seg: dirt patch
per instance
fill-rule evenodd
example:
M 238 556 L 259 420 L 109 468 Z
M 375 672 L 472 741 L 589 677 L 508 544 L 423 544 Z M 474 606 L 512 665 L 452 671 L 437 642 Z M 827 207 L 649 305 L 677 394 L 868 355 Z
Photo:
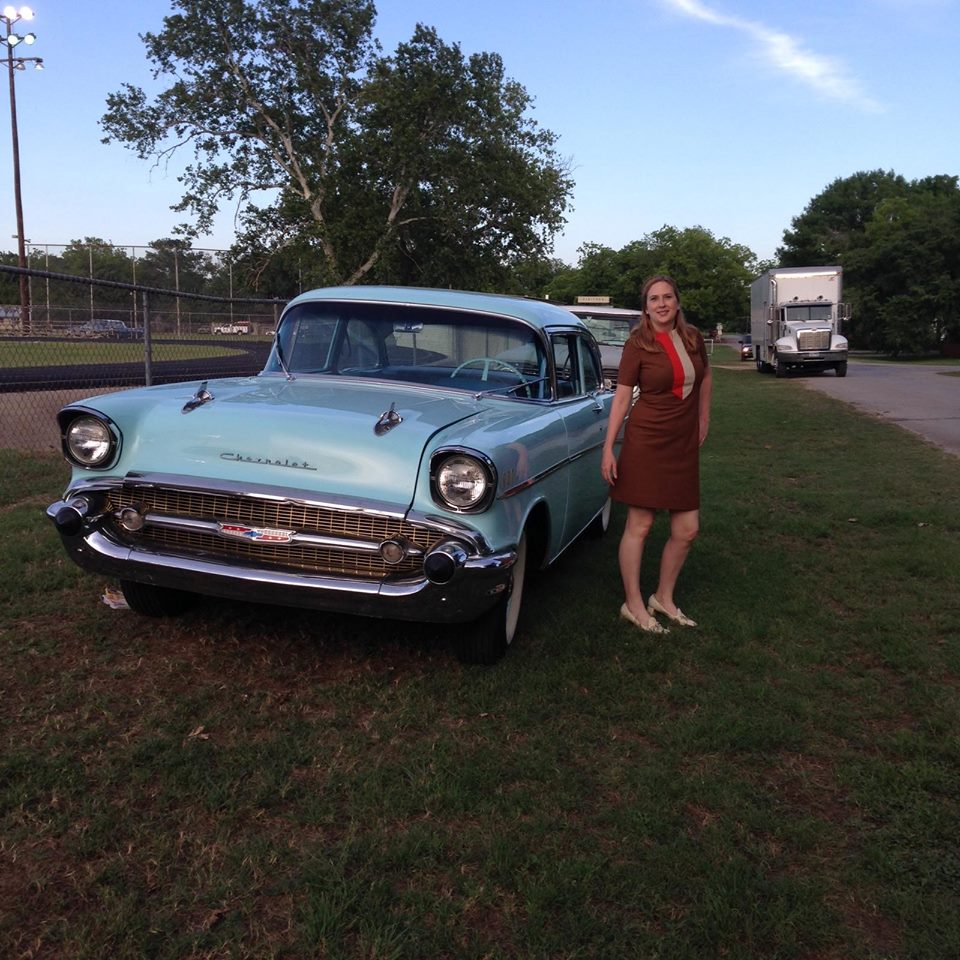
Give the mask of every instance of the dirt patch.
M 0 393 L 0 449 L 10 449 L 36 453 L 41 452 L 48 453 L 60 451 L 59 429 L 56 420 L 56 414 L 62 406 L 91 395 L 91 388 L 77 390 L 39 391 Z

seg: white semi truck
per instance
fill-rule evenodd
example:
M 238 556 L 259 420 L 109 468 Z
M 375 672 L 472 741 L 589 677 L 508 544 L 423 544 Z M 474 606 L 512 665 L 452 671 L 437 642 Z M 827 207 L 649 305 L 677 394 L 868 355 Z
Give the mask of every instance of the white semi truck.
M 773 370 L 779 378 L 791 370 L 835 370 L 837 376 L 847 376 L 848 342 L 842 334 L 842 323 L 850 317 L 849 306 L 842 302 L 842 268 L 838 266 L 774 268 L 757 278 L 751 285 L 751 334 L 754 357 L 758 371 Z

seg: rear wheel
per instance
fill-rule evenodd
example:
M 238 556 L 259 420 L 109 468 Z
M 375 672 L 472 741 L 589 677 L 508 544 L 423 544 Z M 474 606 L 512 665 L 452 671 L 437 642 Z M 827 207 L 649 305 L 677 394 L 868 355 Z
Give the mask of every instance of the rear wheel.
M 512 568 L 510 583 L 493 608 L 472 624 L 466 625 L 467 633 L 460 642 L 459 657 L 463 663 L 490 665 L 497 663 L 504 655 L 515 636 L 522 602 L 527 556 L 527 535 L 525 531 L 518 544 L 516 560 Z
M 138 614 L 154 617 L 173 617 L 184 613 L 193 603 L 194 595 L 188 592 L 125 580 L 120 580 L 120 587 L 128 606 Z

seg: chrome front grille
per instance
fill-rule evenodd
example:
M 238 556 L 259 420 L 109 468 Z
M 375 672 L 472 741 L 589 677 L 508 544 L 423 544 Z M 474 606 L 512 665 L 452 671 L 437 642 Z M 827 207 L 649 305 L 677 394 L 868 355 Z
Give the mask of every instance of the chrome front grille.
M 831 334 L 829 330 L 807 330 L 798 332 L 798 349 L 804 351 L 813 350 L 822 351 L 830 349 Z
M 358 549 L 298 543 L 275 543 L 237 539 L 206 530 L 190 530 L 148 523 L 136 534 L 125 529 L 112 516 L 107 525 L 115 539 L 167 553 L 220 558 L 270 569 L 371 578 L 404 577 L 422 570 L 422 557 L 407 556 L 398 564 L 387 564 L 378 552 L 360 548 L 360 544 L 400 538 L 425 551 L 442 539 L 436 533 L 398 518 L 287 501 L 212 492 L 128 485 L 110 492 L 108 508 L 112 513 L 133 506 L 142 513 L 177 519 L 246 525 L 251 527 L 281 529 L 358 541 Z

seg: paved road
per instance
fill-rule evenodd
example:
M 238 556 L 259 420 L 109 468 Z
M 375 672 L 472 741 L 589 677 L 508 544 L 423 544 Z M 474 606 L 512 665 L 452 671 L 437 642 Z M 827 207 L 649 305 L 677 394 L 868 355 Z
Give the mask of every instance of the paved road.
M 797 376 L 794 381 L 849 403 L 861 410 L 894 422 L 936 444 L 947 451 L 960 456 L 960 367 L 947 365 L 867 363 L 850 360 L 847 378 L 839 378 L 832 374 Z

